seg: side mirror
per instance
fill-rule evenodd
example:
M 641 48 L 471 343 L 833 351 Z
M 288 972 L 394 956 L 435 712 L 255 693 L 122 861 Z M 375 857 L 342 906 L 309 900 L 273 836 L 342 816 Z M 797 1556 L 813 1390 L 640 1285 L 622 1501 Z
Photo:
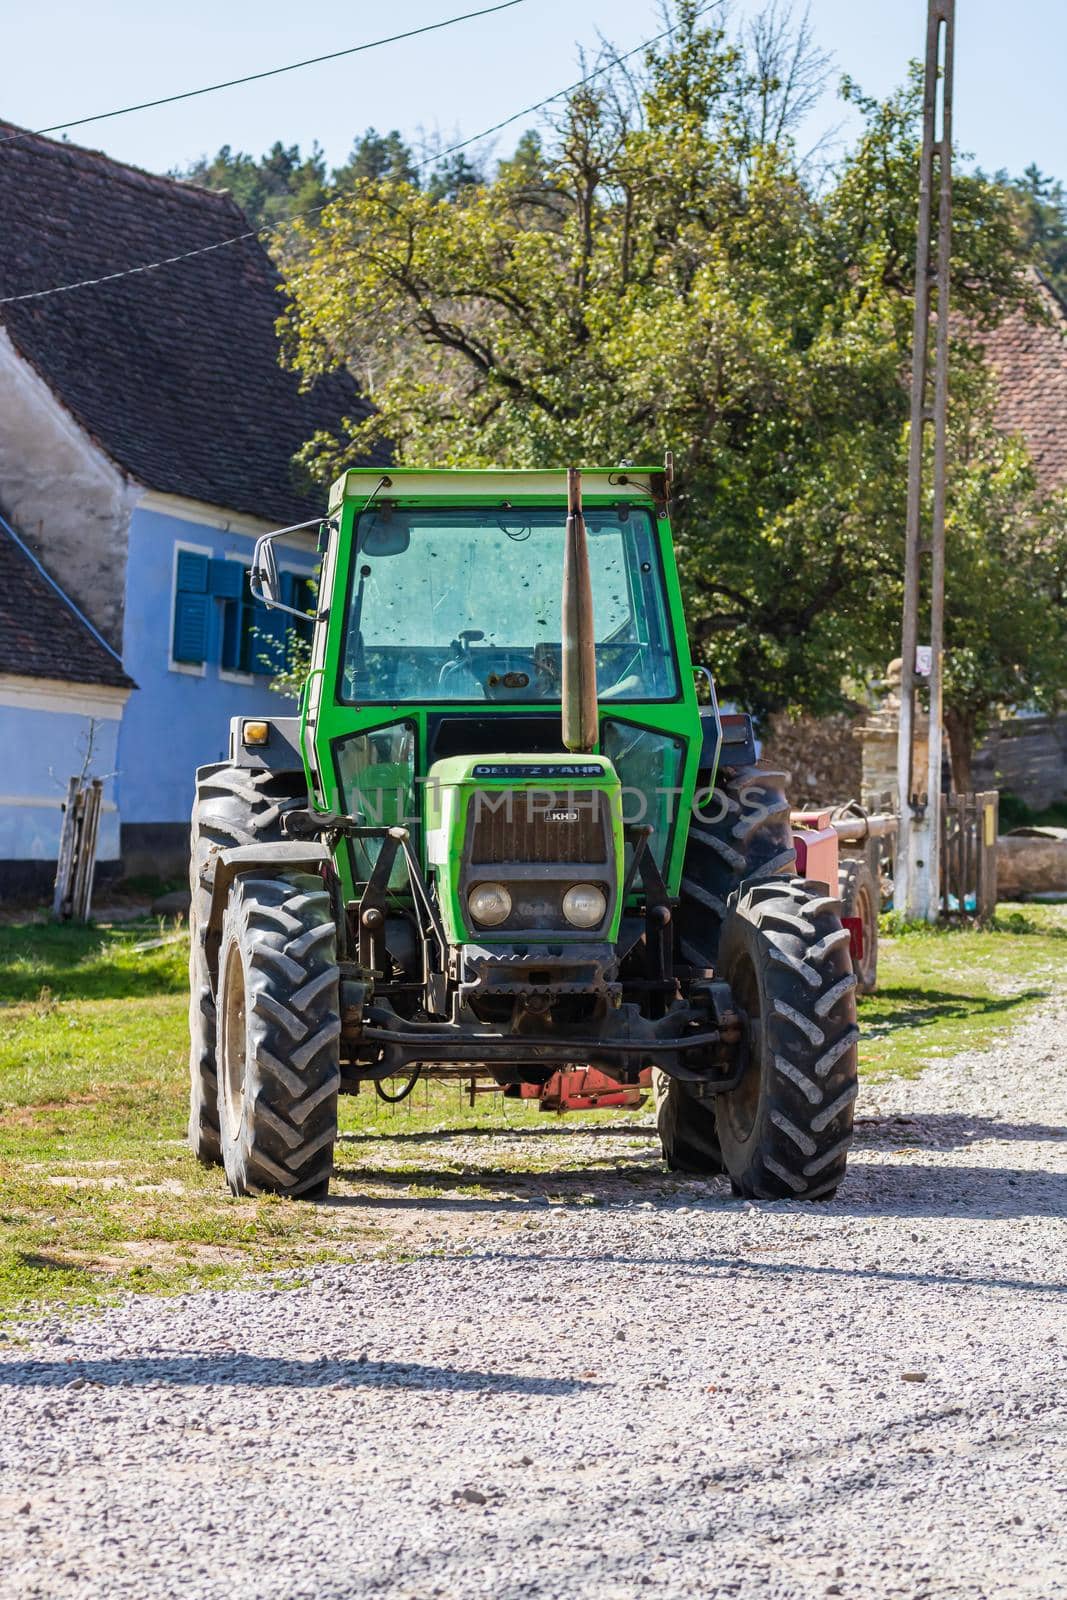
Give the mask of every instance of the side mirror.
M 257 539 L 254 549 L 252 567 L 250 575 L 250 586 L 255 597 L 262 600 L 269 608 L 281 604 L 281 590 L 279 574 L 271 537 L 267 535 Z
M 306 622 L 308 618 L 308 613 L 283 602 L 281 598 L 281 584 L 272 542 L 283 533 L 299 530 L 295 528 L 280 530 L 260 536 L 255 543 L 249 577 L 249 587 L 253 598 L 271 609 L 281 610 Z M 297 526 L 301 528 L 311 524 Z M 320 618 L 325 614 L 320 612 Z

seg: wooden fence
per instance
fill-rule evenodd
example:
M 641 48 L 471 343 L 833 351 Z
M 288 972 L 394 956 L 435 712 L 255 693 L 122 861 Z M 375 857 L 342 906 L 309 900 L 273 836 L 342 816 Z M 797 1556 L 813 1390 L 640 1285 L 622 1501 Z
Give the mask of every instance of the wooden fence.
M 53 903 L 53 916 L 60 920 L 88 921 L 91 907 L 96 861 L 97 838 L 103 791 L 103 780 L 95 778 L 84 782 L 78 778 L 71 778 L 65 803 Z
M 985 923 L 993 918 L 997 902 L 997 849 L 999 792 L 992 790 L 978 793 L 942 796 L 941 884 L 943 913 L 947 920 L 972 920 Z

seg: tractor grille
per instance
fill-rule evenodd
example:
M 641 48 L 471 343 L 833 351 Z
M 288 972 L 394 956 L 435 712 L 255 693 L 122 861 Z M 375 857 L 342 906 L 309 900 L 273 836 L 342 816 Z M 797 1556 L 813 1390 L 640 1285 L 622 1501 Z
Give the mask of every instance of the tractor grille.
M 476 793 L 472 798 L 468 815 L 470 835 L 468 859 L 471 866 L 600 863 L 608 862 L 608 802 L 602 791 L 514 790 Z

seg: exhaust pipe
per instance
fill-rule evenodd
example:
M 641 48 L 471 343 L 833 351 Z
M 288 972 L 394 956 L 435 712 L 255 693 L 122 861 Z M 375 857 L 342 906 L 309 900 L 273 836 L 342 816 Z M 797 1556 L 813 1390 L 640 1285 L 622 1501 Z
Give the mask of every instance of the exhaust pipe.
M 581 471 L 576 468 L 567 468 L 568 503 L 562 595 L 561 691 L 563 743 L 573 753 L 592 753 L 598 739 L 598 716 L 593 605 L 586 530 L 581 503 Z

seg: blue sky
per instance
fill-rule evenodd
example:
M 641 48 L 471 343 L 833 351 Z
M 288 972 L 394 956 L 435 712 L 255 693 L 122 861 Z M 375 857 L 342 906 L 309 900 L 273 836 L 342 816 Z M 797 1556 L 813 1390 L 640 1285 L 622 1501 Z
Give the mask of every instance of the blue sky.
M 308 146 L 317 136 L 332 161 L 342 160 L 355 133 L 367 127 L 463 137 L 560 88 L 577 76 L 578 48 L 594 49 L 599 31 L 624 50 L 660 30 L 657 0 L 526 0 L 509 12 L 288 76 L 77 130 L 70 137 L 152 170 L 168 170 L 227 143 L 258 154 L 278 138 Z M 323 0 L 302 8 L 287 0 L 259 0 L 239 6 L 216 0 L 185 0 L 179 8 L 142 0 L 96 0 L 96 4 L 0 0 L 4 48 L 0 68 L 0 116 L 25 126 L 41 126 L 350 45 L 475 7 L 480 0 L 407 0 L 388 7 Z M 1067 180 L 1067 118 L 1064 114 L 1064 63 L 1067 58 L 1067 0 L 958 0 L 956 131 L 959 145 L 988 169 L 1021 170 L 1030 160 Z M 810 0 L 811 18 L 820 44 L 834 53 L 837 72 L 848 72 L 872 93 L 883 94 L 902 78 L 909 58 L 922 52 L 926 0 Z M 842 118 L 831 93 L 815 117 L 811 137 Z M 753 8 L 735 0 L 735 16 Z M 514 140 L 510 133 L 497 148 L 501 154 Z

